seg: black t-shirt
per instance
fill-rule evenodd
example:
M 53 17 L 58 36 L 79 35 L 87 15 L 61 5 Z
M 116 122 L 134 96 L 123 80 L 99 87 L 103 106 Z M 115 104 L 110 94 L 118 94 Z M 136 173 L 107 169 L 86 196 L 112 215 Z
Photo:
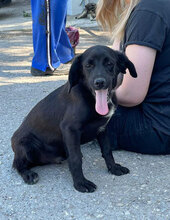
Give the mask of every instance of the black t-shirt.
M 123 50 L 125 51 L 126 47 L 129 45 L 135 44 L 149 47 L 157 50 L 157 53 L 148 93 L 144 101 L 141 106 L 145 115 L 151 122 L 154 127 L 165 134 L 170 135 L 170 0 L 141 0 L 135 8 L 131 14 L 125 29 L 125 36 L 123 44 Z

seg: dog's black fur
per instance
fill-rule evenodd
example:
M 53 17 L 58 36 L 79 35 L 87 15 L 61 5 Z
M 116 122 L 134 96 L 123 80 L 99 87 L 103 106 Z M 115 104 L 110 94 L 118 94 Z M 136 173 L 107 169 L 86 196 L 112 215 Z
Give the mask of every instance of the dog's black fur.
M 119 175 L 127 174 L 130 170 L 115 163 L 112 154 L 111 147 L 108 141 L 105 128 L 114 111 L 116 104 L 116 100 L 114 91 L 121 83 L 122 73 L 125 73 L 127 68 L 133 77 L 137 76 L 134 66 L 126 56 L 105 46 L 95 46 L 88 49 L 81 55 L 76 57 L 70 69 L 68 82 L 64 85 L 54 91 L 38 103 L 27 116 L 12 138 L 12 147 L 15 154 L 13 165 L 27 184 L 35 184 L 38 180 L 38 174 L 30 170 L 34 166 L 53 163 L 60 163 L 63 159 L 68 159 L 69 167 L 73 178 L 74 186 L 79 192 L 92 192 L 96 190 L 96 185 L 85 178 L 82 169 L 82 156 L 80 148 L 80 144 L 82 144 L 97 138 L 104 158 L 108 169 L 112 174 Z M 108 88 L 109 113 L 103 116 L 97 113 L 95 109 L 95 90 L 105 89 Z

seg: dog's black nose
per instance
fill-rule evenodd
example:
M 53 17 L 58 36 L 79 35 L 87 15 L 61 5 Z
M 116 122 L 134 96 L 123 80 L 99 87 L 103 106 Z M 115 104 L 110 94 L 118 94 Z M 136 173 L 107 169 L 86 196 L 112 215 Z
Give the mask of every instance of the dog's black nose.
M 101 89 L 105 88 L 106 84 L 106 80 L 103 78 L 98 78 L 94 80 L 94 83 L 95 89 Z

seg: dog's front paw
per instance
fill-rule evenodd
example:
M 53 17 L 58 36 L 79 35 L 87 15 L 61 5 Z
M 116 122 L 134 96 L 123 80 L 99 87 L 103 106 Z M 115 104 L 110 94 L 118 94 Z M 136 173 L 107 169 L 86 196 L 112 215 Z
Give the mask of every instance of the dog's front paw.
M 75 189 L 79 191 L 80 192 L 84 192 L 82 193 L 86 192 L 90 193 L 95 191 L 97 187 L 94 183 L 86 179 L 83 179 L 85 180 L 75 183 L 74 184 Z
M 118 176 L 130 173 L 129 169 L 120 165 L 121 164 L 115 164 L 115 165 L 109 168 L 109 171 L 110 173 Z
M 31 185 L 37 183 L 39 179 L 38 174 L 30 170 L 26 171 L 22 174 L 22 177 L 25 182 L 26 183 Z

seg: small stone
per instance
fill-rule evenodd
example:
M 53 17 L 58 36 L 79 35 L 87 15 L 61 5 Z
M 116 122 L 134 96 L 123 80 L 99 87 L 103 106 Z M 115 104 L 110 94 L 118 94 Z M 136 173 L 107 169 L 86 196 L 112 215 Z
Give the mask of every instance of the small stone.
M 22 184 L 21 180 L 20 182 L 16 182 L 16 185 L 21 185 Z
M 125 215 L 130 215 L 130 212 L 129 211 L 125 211 Z
M 68 216 L 70 214 L 66 211 L 64 211 L 65 215 Z
M 117 206 L 121 207 L 125 205 L 122 203 L 117 203 Z
M 103 218 L 105 216 L 103 214 L 99 214 L 95 217 L 98 218 Z
M 139 160 L 143 159 L 139 156 L 137 156 L 137 159 Z

